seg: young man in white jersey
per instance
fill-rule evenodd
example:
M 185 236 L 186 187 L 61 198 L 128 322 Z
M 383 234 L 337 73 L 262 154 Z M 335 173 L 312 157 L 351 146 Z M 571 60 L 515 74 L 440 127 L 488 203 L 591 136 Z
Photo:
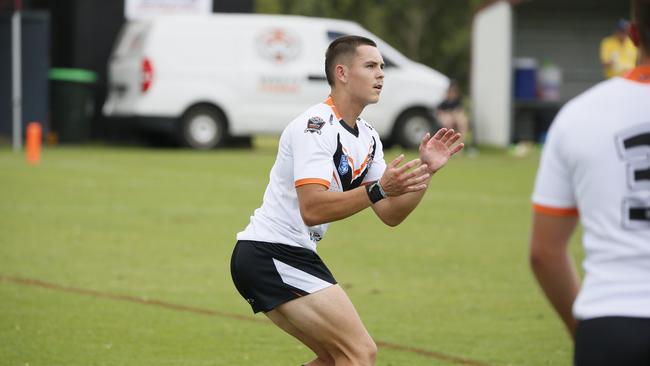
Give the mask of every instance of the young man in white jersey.
M 551 126 L 541 160 L 533 196 L 534 211 L 530 253 L 532 268 L 541 287 L 574 339 L 574 361 L 577 366 L 623 365 L 628 366 L 650 366 L 650 0 L 633 0 L 634 22 L 630 30 L 630 37 L 639 48 L 640 58 L 637 67 L 623 77 L 617 77 L 601 83 L 569 102 L 560 112 Z M 585 278 L 581 286 L 567 247 L 579 218 L 583 228 L 584 262 Z
M 371 206 L 383 223 L 394 226 L 402 222 L 421 200 L 433 174 L 445 165 L 450 157 L 462 149 L 463 144 L 455 144 L 461 136 L 452 130 L 441 129 L 432 138 L 428 133 L 423 139 L 419 148 L 420 158 L 401 165 L 403 154 L 386 166 L 381 142 L 376 131 L 359 116 L 366 105 L 378 102 L 384 79 L 384 62 L 374 42 L 366 38 L 355 36 L 344 36 L 331 43 L 326 53 L 325 67 L 332 94 L 325 101 L 310 108 L 290 123 L 281 135 L 276 161 L 272 169 L 262 206 L 256 210 L 245 230 L 239 233 L 231 261 L 231 274 L 238 290 L 256 312 L 262 311 L 279 327 L 299 340 L 315 352 L 316 358 L 305 365 L 311 366 L 334 365 L 374 365 L 377 348 L 348 297 L 316 253 L 316 245 L 322 238 L 329 222 L 341 220 Z

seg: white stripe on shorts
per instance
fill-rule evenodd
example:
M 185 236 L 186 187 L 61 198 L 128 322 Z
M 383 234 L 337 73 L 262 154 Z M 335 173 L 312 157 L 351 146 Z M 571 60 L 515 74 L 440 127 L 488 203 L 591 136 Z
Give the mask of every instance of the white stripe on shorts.
M 284 283 L 309 293 L 315 292 L 325 288 L 331 286 L 332 284 L 310 274 L 301 270 L 286 264 L 274 258 L 273 259 L 276 269 L 280 275 L 282 280 Z

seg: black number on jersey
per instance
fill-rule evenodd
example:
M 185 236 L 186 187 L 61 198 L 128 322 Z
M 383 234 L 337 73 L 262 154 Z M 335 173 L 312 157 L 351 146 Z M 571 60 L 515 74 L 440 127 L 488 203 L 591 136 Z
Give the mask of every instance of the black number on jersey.
M 626 175 L 629 193 L 624 199 L 622 204 L 623 214 L 623 227 L 627 229 L 639 230 L 650 229 L 650 123 L 645 123 L 625 130 L 618 134 L 616 143 L 620 157 L 627 163 Z

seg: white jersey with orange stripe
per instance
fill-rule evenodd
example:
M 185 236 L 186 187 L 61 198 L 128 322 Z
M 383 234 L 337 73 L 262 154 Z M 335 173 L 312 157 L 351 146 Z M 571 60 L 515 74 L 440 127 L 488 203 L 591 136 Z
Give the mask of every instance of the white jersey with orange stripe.
M 550 215 L 579 215 L 583 228 L 584 262 L 585 278 L 573 308 L 574 315 L 578 320 L 604 316 L 650 317 L 650 82 L 650 69 L 636 69 L 637 77 L 615 78 L 601 83 L 576 98 L 563 107 L 550 128 L 542 156 L 533 195 L 534 210 Z
M 360 118 L 356 122 L 356 127 L 352 128 L 342 120 L 330 97 L 324 102 L 313 106 L 296 118 L 286 127 L 281 136 L 275 163 L 270 174 L 270 180 L 265 192 L 262 206 L 255 211 L 248 226 L 236 236 L 238 240 L 248 240 L 277 243 L 302 247 L 315 251 L 317 244 L 323 237 L 327 229 L 328 223 L 309 227 L 304 224 L 300 213 L 296 187 L 306 184 L 320 184 L 335 192 L 347 191 L 379 179 L 386 168 L 381 141 L 378 134 L 367 122 Z

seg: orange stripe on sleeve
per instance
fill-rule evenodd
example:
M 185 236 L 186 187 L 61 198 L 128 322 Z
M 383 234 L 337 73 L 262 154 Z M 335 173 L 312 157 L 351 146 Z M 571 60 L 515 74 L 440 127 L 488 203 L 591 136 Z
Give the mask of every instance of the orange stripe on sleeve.
M 535 212 L 545 214 L 551 216 L 559 216 L 563 217 L 572 216 L 579 216 L 578 208 L 558 208 L 540 205 L 538 204 L 533 204 L 533 209 Z
M 296 188 L 303 185 L 310 184 L 317 184 L 322 185 L 329 189 L 330 185 L 330 182 L 326 180 L 318 178 L 304 178 L 306 179 L 301 179 L 297 180 L 294 184 Z

